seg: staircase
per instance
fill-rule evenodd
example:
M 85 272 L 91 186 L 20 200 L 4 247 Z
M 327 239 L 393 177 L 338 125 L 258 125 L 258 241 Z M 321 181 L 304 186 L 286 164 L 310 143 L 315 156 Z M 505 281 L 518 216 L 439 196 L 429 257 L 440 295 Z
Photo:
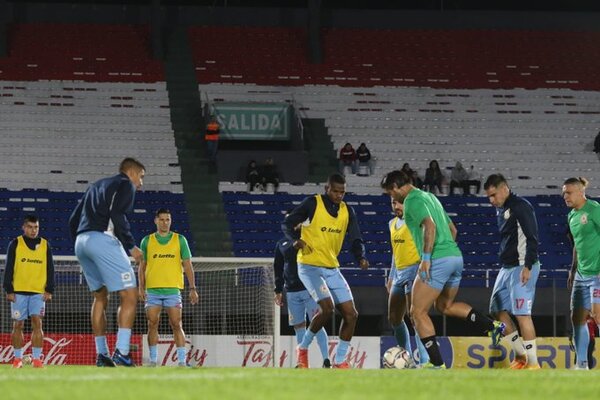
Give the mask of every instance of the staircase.
M 210 165 L 206 156 L 203 135 L 206 122 L 202 116 L 202 108 L 191 51 L 189 47 L 186 29 L 178 26 L 171 34 L 168 43 L 165 65 L 165 75 L 170 104 L 171 117 L 182 175 L 182 181 L 191 228 L 196 244 L 194 256 L 226 257 L 233 256 L 230 232 L 218 186 L 218 178 L 215 168 Z
M 330 174 L 338 171 L 337 159 L 335 151 L 323 119 L 302 119 L 302 123 L 304 128 L 304 147 L 308 154 L 309 170 L 309 174 L 308 181 L 319 183 L 325 182 Z

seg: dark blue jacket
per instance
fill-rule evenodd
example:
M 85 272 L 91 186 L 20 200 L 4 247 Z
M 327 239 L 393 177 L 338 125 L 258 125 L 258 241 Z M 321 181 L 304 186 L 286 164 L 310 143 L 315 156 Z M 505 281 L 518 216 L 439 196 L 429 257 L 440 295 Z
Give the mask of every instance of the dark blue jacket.
M 539 260 L 538 255 L 538 227 L 534 209 L 532 205 L 525 199 L 510 192 L 509 196 L 502 207 L 497 209 L 497 220 L 501 237 L 499 253 L 500 263 L 504 266 L 514 266 L 523 265 L 531 269 L 532 265 Z
M 312 221 L 316 208 L 316 200 L 315 196 L 311 196 L 304 199 L 301 204 L 290 213 L 285 219 L 282 225 L 283 232 L 288 239 L 295 240 L 300 239 L 300 231 L 295 231 L 294 227 L 308 219 Z M 349 240 L 351 244 L 351 251 L 357 261 L 365 257 L 365 249 L 357 219 L 353 207 L 347 206 L 349 217 L 347 232 Z M 339 205 L 333 202 L 325 195 L 321 195 L 324 205 L 328 213 L 333 217 L 337 217 L 339 209 Z
M 16 255 L 17 239 L 13 239 L 9 244 L 6 255 L 6 263 L 3 284 L 5 290 L 7 294 L 15 293 L 20 294 L 30 294 L 27 292 L 14 292 L 13 282 L 15 257 Z M 45 292 L 52 294 L 54 291 L 54 268 L 50 242 L 47 242 L 47 274 Z M 36 246 L 40 244 L 41 238 L 30 239 L 23 235 L 24 242 L 30 250 L 35 250 Z
M 133 211 L 136 188 L 126 174 L 120 174 L 102 179 L 90 185 L 82 199 L 73 212 L 69 221 L 71 236 L 75 239 L 78 234 L 89 231 L 95 231 L 104 232 L 110 229 L 126 250 L 131 250 L 135 245 L 135 241 L 131 233 L 131 229 L 126 214 Z
M 275 250 L 274 262 L 275 284 L 275 293 L 281 293 L 284 286 L 287 292 L 296 292 L 306 290 L 298 275 L 297 256 L 298 251 L 293 246 L 293 241 L 286 238 L 282 238 L 277 242 Z

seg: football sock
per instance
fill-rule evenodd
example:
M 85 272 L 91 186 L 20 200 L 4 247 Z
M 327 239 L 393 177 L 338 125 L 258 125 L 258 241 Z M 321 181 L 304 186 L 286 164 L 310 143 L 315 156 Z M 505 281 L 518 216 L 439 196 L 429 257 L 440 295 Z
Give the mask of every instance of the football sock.
M 308 349 L 314 338 L 315 334 L 309 329 L 307 329 L 302 340 L 301 344 L 299 344 L 299 348 L 304 349 Z
M 418 351 L 419 355 L 419 364 L 425 364 L 429 362 L 430 362 L 429 354 L 424 346 L 417 333 L 415 331 L 415 337 Z
M 509 342 L 511 347 L 515 353 L 515 355 L 521 357 L 525 357 L 527 354 L 524 344 L 522 340 L 519 335 L 519 331 L 516 331 L 512 333 L 507 335 L 506 337 Z
M 489 331 L 493 330 L 494 326 L 493 324 L 493 320 L 473 308 L 472 308 L 467 317 L 467 321 L 473 324 L 480 330 L 485 333 L 489 332 Z
M 323 359 L 327 359 L 329 358 L 328 351 L 328 336 L 324 328 L 320 328 L 322 329 L 318 331 L 316 335 L 317 343 L 321 352 Z
M 422 342 L 429 356 L 431 363 L 435 366 L 440 366 L 444 364 L 435 336 L 431 336 L 426 338 L 421 339 Z
M 300 345 L 304 337 L 306 330 L 306 328 L 302 327 L 304 328 L 294 328 L 295 332 L 296 340 L 297 340 L 297 344 Z
M 14 357 L 17 358 L 22 358 L 22 348 L 16 349 L 15 347 L 14 352 Z
M 537 354 L 537 348 L 536 341 L 535 339 L 527 341 L 523 341 L 523 345 L 526 351 L 527 355 L 528 365 L 538 365 Z
M 405 322 L 403 320 L 400 324 L 392 327 L 394 331 L 394 335 L 399 346 L 407 350 L 412 355 L 412 351 L 410 341 L 410 337 L 408 328 Z
M 336 363 L 334 364 L 340 364 L 344 362 L 345 361 L 350 342 L 349 341 L 345 341 L 340 339 L 338 345 L 336 353 L 334 362 Z
M 157 345 L 153 345 L 149 346 L 149 358 L 150 362 L 152 362 L 156 363 L 157 361 Z
M 125 356 L 128 355 L 130 349 L 131 329 L 125 328 L 118 328 L 116 348 L 118 349 L 121 354 Z
M 574 326 L 574 339 L 577 358 L 577 364 L 582 365 L 588 362 L 587 356 L 587 352 L 590 340 L 589 331 L 587 325 L 583 324 Z
M 109 354 L 108 346 L 106 336 L 95 336 L 95 340 L 96 352 L 98 354 L 102 354 L 108 356 Z
M 184 346 L 182 347 L 177 347 L 177 353 L 178 363 L 183 364 L 181 363 L 186 363 L 186 347 Z
M 32 347 L 32 358 L 35 359 L 39 360 L 41 357 L 42 352 L 42 348 L 40 347 Z

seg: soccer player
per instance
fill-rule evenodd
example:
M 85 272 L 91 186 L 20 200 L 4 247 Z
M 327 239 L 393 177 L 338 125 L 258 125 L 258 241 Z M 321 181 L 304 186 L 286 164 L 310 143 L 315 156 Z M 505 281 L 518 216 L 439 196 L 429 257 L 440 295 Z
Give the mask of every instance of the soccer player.
M 195 283 L 195 277 L 191 262 L 191 253 L 186 237 L 170 230 L 172 221 L 170 210 L 161 207 L 155 214 L 154 222 L 157 228 L 157 232 L 143 238 L 140 246 L 143 254 L 143 260 L 138 271 L 140 300 L 145 301 L 146 314 L 148 322 L 149 365 L 155 367 L 157 363 L 158 330 L 161 311 L 165 307 L 167 313 L 177 349 L 178 366 L 187 367 L 185 340 L 185 336 L 182 326 L 182 302 L 181 291 L 184 287 L 183 274 L 187 278 L 189 289 L 189 299 L 191 304 L 196 304 L 199 299 Z
M 101 179 L 90 185 L 72 214 L 69 222 L 71 233 L 75 241 L 75 253 L 82 267 L 88 286 L 94 297 L 91 309 L 91 321 L 97 352 L 96 365 L 100 367 L 113 367 L 117 365 L 131 367 L 135 366 L 129 354 L 130 347 L 131 331 L 133 325 L 138 297 L 135 274 L 126 252 L 127 250 L 138 265 L 142 259 L 142 252 L 135 244 L 126 214 L 132 212 L 136 190 L 142 187 L 146 168 L 137 159 L 126 158 L 121 162 L 118 175 Z M 116 349 L 111 359 L 106 338 L 106 312 L 109 292 L 119 292 L 120 306 L 118 310 L 118 327 Z
M 568 276 L 567 287 L 572 288 L 571 297 L 571 317 L 573 328 L 577 362 L 575 369 L 589 369 L 587 350 L 589 345 L 590 337 L 586 322 L 590 312 L 598 324 L 600 320 L 600 203 L 586 198 L 585 191 L 589 181 L 582 177 L 574 177 L 566 180 L 563 185 L 562 194 L 566 204 L 571 210 L 568 215 L 569 230 L 574 242 L 572 266 Z
M 297 249 L 298 275 L 311 296 L 320 305 L 320 311 L 313 317 L 301 343 L 297 347 L 298 368 L 308 368 L 308 348 L 314 337 L 326 323 L 330 321 L 336 307 L 343 317 L 339 334 L 340 338 L 332 368 L 351 368 L 350 364 L 345 360 L 358 316 L 351 291 L 339 268 L 338 256 L 347 232 L 348 232 L 352 252 L 362 269 L 368 269 L 369 263 L 365 256 L 365 249 L 355 213 L 343 200 L 346 190 L 346 180 L 339 172 L 329 176 L 325 189 L 325 195 L 317 195 L 308 197 L 289 214 L 282 225 L 286 238 L 292 240 L 293 246 Z M 301 222 L 300 237 L 295 229 Z
M 13 368 L 22 368 L 22 362 L 24 339 L 23 333 L 25 320 L 30 318 L 32 329 L 32 364 L 34 368 L 43 368 L 42 356 L 43 344 L 42 318 L 45 314 L 45 302 L 51 300 L 54 287 L 54 267 L 50 244 L 44 238 L 38 237 L 39 231 L 39 221 L 37 217 L 32 215 L 27 215 L 24 219 L 22 227 L 23 234 L 11 241 L 7 249 L 6 264 L 4 275 L 4 287 L 7 299 L 11 304 L 11 316 L 14 321 L 11 339 L 14 351 Z
M 501 268 L 495 282 L 490 301 L 490 315 L 506 324 L 505 334 L 515 354 L 515 358 L 509 367 L 513 369 L 540 369 L 537 357 L 536 333 L 531 314 L 540 267 L 538 255 L 538 226 L 533 206 L 525 199 L 512 192 L 503 174 L 491 174 L 484 184 L 484 189 L 490 202 L 496 209 L 497 221 L 501 237 L 499 253 Z M 510 314 L 514 315 L 519 326 L 522 338 L 513 323 Z
M 312 319 L 319 312 L 319 307 L 310 295 L 301 281 L 298 275 L 297 255 L 298 250 L 293 247 L 293 242 L 287 238 L 283 238 L 276 243 L 274 262 L 275 284 L 275 303 L 279 306 L 283 306 L 283 297 L 282 293 L 284 285 L 285 287 L 289 319 L 289 325 L 293 327 L 298 345 L 301 343 L 306 332 L 306 318 Z M 323 327 L 316 334 L 317 343 L 323 358 L 323 368 L 330 368 L 331 364 L 328 354 L 328 335 Z
M 453 301 L 457 295 L 463 268 L 462 254 L 455 241 L 457 231 L 438 199 L 432 194 L 421 190 L 412 185 L 412 179 L 401 171 L 392 171 L 385 176 L 381 184 L 382 188 L 395 199 L 404 203 L 404 218 L 421 258 L 417 273 L 419 279 L 415 279 L 412 292 L 411 314 L 417 332 L 429 355 L 432 368 L 443 369 L 445 365 L 438 347 L 434 327 L 428 312 L 433 304 L 443 315 L 464 319 L 491 337 L 494 345 L 498 344 L 504 329 L 504 324 L 490 319 L 467 304 Z
M 403 219 L 403 204 L 392 197 L 391 202 L 395 217 L 389 221 L 390 239 L 392 253 L 390 273 L 386 287 L 389 291 L 388 306 L 388 318 L 399 346 L 407 350 L 413 356 L 408 328 L 404 318 L 410 308 L 411 301 L 410 295 L 420 259 L 418 252 L 409 230 Z M 416 340 L 419 353 L 419 365 L 426 365 L 429 361 L 429 357 L 417 335 Z

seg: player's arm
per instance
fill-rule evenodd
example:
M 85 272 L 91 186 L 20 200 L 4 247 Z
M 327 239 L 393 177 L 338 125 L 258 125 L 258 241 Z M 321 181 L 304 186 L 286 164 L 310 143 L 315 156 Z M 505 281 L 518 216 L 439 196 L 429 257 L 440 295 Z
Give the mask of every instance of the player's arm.
M 180 249 L 180 254 L 182 261 L 183 269 L 188 283 L 190 304 L 198 304 L 199 298 L 195 278 L 195 274 L 193 268 L 191 260 L 192 255 L 186 238 L 182 235 L 178 235 L 179 237 Z
M 7 249 L 5 270 L 3 283 L 4 289 L 6 293 L 6 297 L 8 301 L 14 302 L 15 298 L 13 282 L 14 270 L 14 265 L 16 250 L 16 246 L 17 242 L 16 239 L 11 241 Z
M 519 205 L 514 211 L 518 222 L 526 239 L 525 266 L 530 271 L 534 263 L 538 261 L 538 228 L 534 210 L 528 204 L 524 203 Z
M 455 242 L 456 242 L 457 237 L 457 233 L 458 233 L 457 229 L 453 221 L 449 220 L 449 221 L 448 225 L 452 236 Z
M 431 281 L 430 272 L 429 272 L 431 265 L 431 255 L 433 250 L 436 234 L 436 225 L 431 216 L 427 216 L 422 220 L 420 225 L 423 231 L 423 247 L 421 257 L 421 261 L 419 267 L 419 277 L 423 280 Z
M 300 231 L 295 228 L 308 219 L 312 219 L 316 209 L 316 199 L 313 195 L 304 199 L 301 204 L 289 213 L 284 220 L 281 226 L 283 232 L 287 239 L 292 240 L 296 249 L 302 248 L 306 245 L 300 238 Z
M 79 226 L 81 216 L 83 208 L 83 199 L 79 201 L 79 202 L 69 218 L 69 223 L 70 233 L 73 240 L 75 240 Z
M 352 207 L 348 206 L 349 221 L 348 222 L 348 238 L 351 244 L 351 251 L 357 261 L 362 269 L 366 269 L 369 267 L 369 263 L 366 257 L 366 252 L 360 229 L 356 215 Z
M 131 232 L 131 227 L 126 214 L 133 212 L 133 206 L 135 193 L 135 189 L 131 183 L 123 181 L 114 195 L 110 212 L 110 218 L 113 224 L 115 235 L 125 248 L 135 260 L 138 265 L 142 259 L 142 251 L 136 246 L 135 241 Z
M 390 293 L 392 284 L 397 272 L 396 270 L 395 261 L 393 254 L 392 253 L 390 267 L 390 271 L 385 285 L 388 293 Z
M 274 301 L 278 306 L 282 306 L 283 304 L 282 294 L 284 281 L 284 270 L 285 260 L 281 246 L 281 242 L 278 242 L 275 249 L 274 259 L 274 263 L 273 265 L 274 269 L 275 281 L 275 286 L 274 290 L 275 296 Z
M 47 301 L 52 300 L 52 296 L 54 292 L 54 268 L 52 251 L 50 242 L 47 242 L 47 252 L 46 256 L 47 260 L 46 283 L 44 296 L 44 300 Z
M 147 243 L 150 236 L 146 236 L 141 240 L 140 246 L 142 253 L 142 260 L 139 264 L 138 269 L 138 293 L 140 301 L 145 301 L 146 296 L 145 295 L 145 290 L 146 286 L 145 282 L 146 276 L 145 278 L 145 273 L 147 265 L 146 258 L 147 260 Z

